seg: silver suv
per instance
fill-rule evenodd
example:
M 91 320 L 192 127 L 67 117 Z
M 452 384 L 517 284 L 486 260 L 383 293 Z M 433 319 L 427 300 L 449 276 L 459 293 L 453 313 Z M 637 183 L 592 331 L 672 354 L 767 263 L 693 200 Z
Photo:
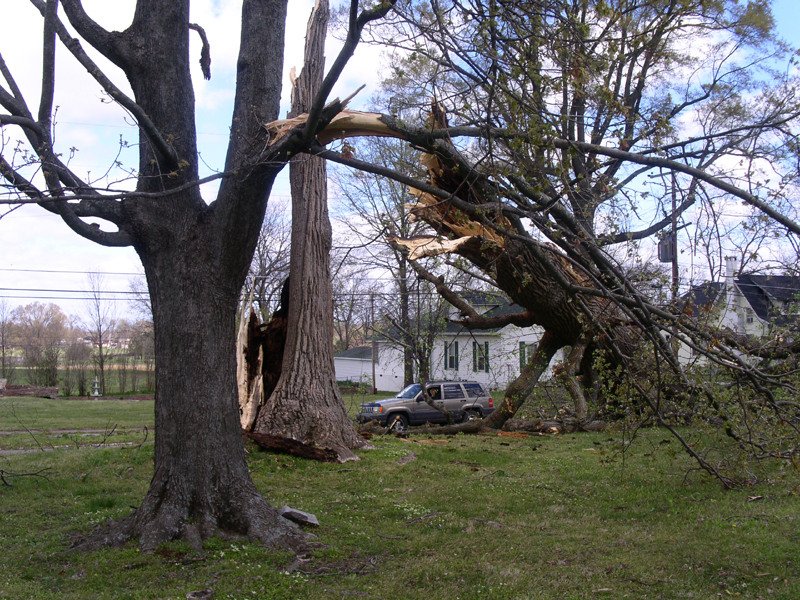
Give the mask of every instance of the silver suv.
M 446 423 L 446 417 L 440 412 L 429 406 L 423 399 L 420 384 L 412 384 L 404 389 L 395 397 L 375 402 L 363 403 L 356 418 L 362 423 L 376 420 L 383 426 L 389 427 L 395 431 L 404 431 L 411 425 L 420 425 L 426 423 Z M 455 422 L 477 418 L 484 418 L 494 411 L 493 400 L 480 383 L 473 381 L 436 381 L 427 383 L 427 389 L 434 402 L 447 408 L 452 414 Z

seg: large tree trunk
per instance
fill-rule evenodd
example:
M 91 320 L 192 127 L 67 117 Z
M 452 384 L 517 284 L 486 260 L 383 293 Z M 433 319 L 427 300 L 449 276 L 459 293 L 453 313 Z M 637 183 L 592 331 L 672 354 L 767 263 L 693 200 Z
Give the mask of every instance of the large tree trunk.
M 146 497 L 134 518 L 143 547 L 153 547 L 163 541 L 181 536 L 202 539 L 227 532 L 238 533 L 262 542 L 293 546 L 300 535 L 297 528 L 281 517 L 258 493 L 250 477 L 244 454 L 238 412 L 235 360 L 232 350 L 235 346 L 235 317 L 238 298 L 238 278 L 204 272 L 203 261 L 197 261 L 198 248 L 193 252 L 180 252 L 181 257 L 193 257 L 176 270 L 180 257 L 167 254 L 145 265 L 153 302 L 157 369 L 155 473 Z
M 246 169 L 223 181 L 216 201 L 210 207 L 193 185 L 164 198 L 140 198 L 123 201 L 125 223 L 144 268 L 152 301 L 156 365 L 154 476 L 141 506 L 130 516 L 113 523 L 106 532 L 87 541 L 88 546 L 138 538 L 141 548 L 148 551 L 172 539 L 185 539 L 197 548 L 208 536 L 235 537 L 293 549 L 303 546 L 303 532 L 280 516 L 257 491 L 248 471 L 239 422 L 235 356 L 235 318 L 239 296 L 255 247 L 271 186 L 282 165 L 278 158 L 267 167 Z M 124 66 L 139 105 L 173 142 L 178 161 L 157 152 L 146 132 L 140 132 L 140 173 L 137 191 L 155 193 L 197 180 L 193 87 L 188 63 L 189 1 L 150 0 L 138 3 L 134 22 L 120 42 L 125 52 Z M 265 141 L 253 142 L 251 131 L 260 131 L 260 122 L 277 116 L 282 59 L 285 0 L 246 0 L 243 5 L 241 44 L 237 78 L 234 124 L 226 167 L 230 172 Z
M 342 461 L 357 458 L 352 449 L 369 446 L 357 433 L 347 413 L 336 382 L 333 355 L 333 309 L 329 257 L 332 241 L 332 233 L 327 208 L 327 179 L 324 159 L 301 155 L 290 162 L 290 180 L 292 192 L 292 249 L 291 254 L 288 329 L 281 376 L 275 389 L 260 411 L 253 431 L 259 433 L 289 437 L 308 444 L 335 449 Z M 311 18 L 307 35 L 305 66 L 294 87 L 292 111 L 295 115 L 307 111 L 321 82 L 324 63 L 323 48 L 328 15 L 327 0 L 317 2 Z
M 168 540 L 184 539 L 197 548 L 207 537 L 240 538 L 293 549 L 302 547 L 303 534 L 295 525 L 280 516 L 261 496 L 252 482 L 245 457 L 238 414 L 238 396 L 234 353 L 236 329 L 235 320 L 239 289 L 243 279 L 240 273 L 215 268 L 214 248 L 207 236 L 208 228 L 195 226 L 189 239 L 173 240 L 173 246 L 160 252 L 141 253 L 151 294 L 155 334 L 155 352 L 158 377 L 155 398 L 155 466 L 150 487 L 140 507 L 131 516 L 111 524 L 110 530 L 89 542 L 120 544 L 133 537 L 139 539 L 143 550 L 152 550 Z

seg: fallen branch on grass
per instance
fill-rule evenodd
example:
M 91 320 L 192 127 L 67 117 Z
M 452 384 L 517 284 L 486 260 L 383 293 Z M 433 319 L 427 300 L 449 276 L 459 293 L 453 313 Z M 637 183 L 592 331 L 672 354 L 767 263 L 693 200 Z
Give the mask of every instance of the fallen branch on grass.
M 556 434 L 583 431 L 601 431 L 606 426 L 604 421 L 583 421 L 571 418 L 561 420 L 548 420 L 536 419 L 529 421 L 514 419 L 507 421 L 502 428 L 502 432 L 527 432 Z M 457 424 L 440 426 L 428 424 L 420 427 L 412 427 L 402 432 L 396 434 L 404 437 L 410 435 L 454 435 L 459 433 L 470 434 L 476 434 L 480 433 L 489 434 L 497 433 L 498 430 L 486 428 L 481 420 L 475 420 Z M 391 429 L 380 426 L 376 420 L 357 427 L 358 433 L 364 437 L 394 433 Z
M 580 431 L 601 431 L 605 426 L 604 421 L 584 421 L 570 418 L 562 420 L 544 420 L 536 418 L 530 421 L 518 419 L 512 419 L 505 422 L 502 428 L 505 432 L 521 431 L 551 433 L 570 433 Z
M 482 421 L 476 420 L 450 425 L 434 425 L 428 424 L 418 427 L 412 427 L 398 434 L 404 437 L 407 435 L 453 435 L 460 433 L 469 434 L 477 434 L 483 429 Z M 380 426 L 375 420 L 357 427 L 357 431 L 361 436 L 384 435 L 396 432 L 388 428 Z
M 319 448 L 305 444 L 296 440 L 266 434 L 262 434 L 251 432 L 242 432 L 246 437 L 252 440 L 263 450 L 285 454 L 325 462 L 338 462 L 338 455 L 335 450 L 326 448 Z
M 0 469 L 0 480 L 4 485 L 9 487 L 11 486 L 10 479 L 17 477 L 39 477 L 48 480 L 49 468 L 45 468 L 36 472 L 30 473 L 16 473 Z

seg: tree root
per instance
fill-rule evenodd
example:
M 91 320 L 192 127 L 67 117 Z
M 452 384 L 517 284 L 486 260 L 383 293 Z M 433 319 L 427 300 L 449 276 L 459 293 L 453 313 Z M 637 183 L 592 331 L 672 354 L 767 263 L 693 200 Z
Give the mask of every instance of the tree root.
M 69 551 L 95 551 L 105 547 L 119 547 L 137 539 L 142 552 L 152 552 L 165 543 L 178 540 L 186 541 L 196 552 L 203 552 L 203 541 L 216 537 L 229 541 L 247 541 L 278 549 L 288 550 L 298 554 L 306 553 L 310 547 L 307 542 L 315 536 L 304 532 L 295 524 L 284 518 L 258 494 L 248 494 L 249 498 L 240 498 L 235 506 L 232 501 L 224 512 L 209 506 L 205 511 L 189 511 L 187 506 L 172 499 L 153 504 L 147 500 L 131 515 L 110 522 L 93 533 L 74 542 Z

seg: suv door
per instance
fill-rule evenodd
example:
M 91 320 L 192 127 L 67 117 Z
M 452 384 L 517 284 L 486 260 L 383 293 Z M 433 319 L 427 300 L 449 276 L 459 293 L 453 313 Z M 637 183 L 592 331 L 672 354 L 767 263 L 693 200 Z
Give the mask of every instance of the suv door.
M 464 386 L 467 396 L 467 400 L 464 407 L 468 410 L 478 410 L 484 417 L 489 414 L 494 410 L 490 403 L 490 398 L 480 383 L 474 382 L 467 382 Z
M 444 404 L 445 408 L 452 413 L 455 422 L 460 421 L 466 401 L 466 396 L 460 383 L 443 383 Z
M 414 414 L 415 423 L 423 424 L 427 422 L 434 423 L 441 423 L 446 422 L 444 415 L 437 410 L 428 405 L 425 401 L 421 392 L 416 399 Z M 434 403 L 441 405 L 442 401 L 442 394 L 441 385 L 430 385 L 426 387 Z

